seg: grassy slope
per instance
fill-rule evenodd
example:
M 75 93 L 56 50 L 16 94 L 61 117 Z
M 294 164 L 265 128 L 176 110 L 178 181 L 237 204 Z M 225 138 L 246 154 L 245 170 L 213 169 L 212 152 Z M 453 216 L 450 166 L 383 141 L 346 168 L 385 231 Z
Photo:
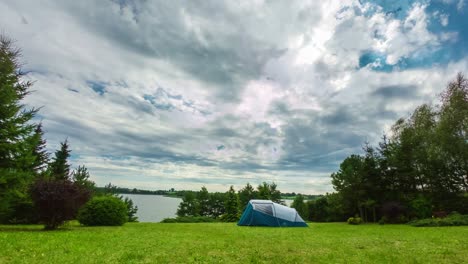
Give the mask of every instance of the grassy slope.
M 118 227 L 88 227 L 70 226 L 65 230 L 49 232 L 41 231 L 39 226 L 0 226 L 0 263 L 181 263 L 349 263 L 466 263 L 468 259 L 468 227 L 417 228 L 403 225 L 369 225 L 353 226 L 339 223 L 325 224 L 312 223 L 309 228 L 278 228 L 238 227 L 234 224 L 218 223 L 183 224 L 164 224 L 136 223 Z

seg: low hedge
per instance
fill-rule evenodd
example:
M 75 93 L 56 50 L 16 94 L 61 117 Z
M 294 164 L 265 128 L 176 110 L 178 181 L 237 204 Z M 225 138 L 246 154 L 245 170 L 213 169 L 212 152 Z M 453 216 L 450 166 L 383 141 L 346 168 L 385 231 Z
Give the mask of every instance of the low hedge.
M 468 224 L 468 215 L 462 215 L 458 213 L 451 213 L 451 214 L 444 218 L 430 218 L 412 221 L 408 224 L 412 226 L 419 227 L 430 227 L 451 226 L 467 226 Z
M 125 202 L 118 198 L 113 196 L 101 196 L 99 197 L 95 197 L 93 198 L 81 208 L 78 214 L 78 220 L 81 224 L 89 226 L 120 226 L 124 224 L 128 220 L 127 209 Z

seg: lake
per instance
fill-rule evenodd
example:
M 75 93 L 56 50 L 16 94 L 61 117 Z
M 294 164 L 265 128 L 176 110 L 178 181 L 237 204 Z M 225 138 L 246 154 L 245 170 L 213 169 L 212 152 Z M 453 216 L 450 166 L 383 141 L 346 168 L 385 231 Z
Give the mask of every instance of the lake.
M 149 195 L 127 194 L 120 194 L 124 197 L 128 197 L 133 201 L 134 205 L 138 206 L 138 210 L 137 215 L 139 222 L 159 222 L 166 218 L 172 218 L 176 217 L 177 208 L 182 200 L 181 198 L 176 198 L 168 197 L 160 195 Z M 289 207 L 293 200 L 284 200 Z
M 138 206 L 137 216 L 139 222 L 159 222 L 165 218 L 172 218 L 176 217 L 177 208 L 182 200 L 181 198 L 176 198 L 168 197 L 160 195 L 149 195 L 127 194 L 120 194 L 124 197 L 128 197 L 133 201 L 134 205 Z

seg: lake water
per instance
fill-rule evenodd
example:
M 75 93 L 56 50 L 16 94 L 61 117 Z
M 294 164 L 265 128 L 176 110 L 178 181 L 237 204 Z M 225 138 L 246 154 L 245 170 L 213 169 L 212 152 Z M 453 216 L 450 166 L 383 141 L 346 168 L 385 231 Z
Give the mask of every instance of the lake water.
M 133 201 L 134 205 L 138 206 L 137 216 L 139 222 L 159 222 L 165 218 L 172 218 L 176 217 L 177 208 L 182 200 L 183 199 L 177 198 L 166 197 L 161 195 L 149 195 L 127 194 L 120 194 L 124 197 L 128 197 Z
M 182 200 L 181 198 L 177 198 L 167 197 L 160 195 L 149 195 L 127 194 L 120 194 L 124 197 L 128 197 L 133 201 L 134 205 L 138 206 L 137 216 L 139 222 L 159 222 L 165 218 L 172 218 L 176 217 L 177 208 Z M 293 200 L 284 200 L 289 207 Z

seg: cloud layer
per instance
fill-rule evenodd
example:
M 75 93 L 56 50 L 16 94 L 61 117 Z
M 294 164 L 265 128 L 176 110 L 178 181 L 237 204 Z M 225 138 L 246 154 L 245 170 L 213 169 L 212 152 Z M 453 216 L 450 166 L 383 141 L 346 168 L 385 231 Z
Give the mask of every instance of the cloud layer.
M 468 72 L 468 22 L 464 18 L 468 10 L 465 1 L 400 1 L 396 4 L 385 1 L 224 1 L 190 1 L 183 4 L 168 1 L 120 0 L 96 1 L 32 1 L 19 0 L 0 3 L 0 30 L 16 40 L 23 51 L 28 78 L 36 80 L 34 93 L 27 98 L 28 105 L 43 106 L 38 117 L 43 122 L 51 151 L 68 136 L 73 151 L 72 164 L 86 164 L 99 186 L 111 182 L 120 186 L 148 189 L 198 189 L 204 184 L 209 190 L 226 191 L 229 185 L 240 186 L 274 180 L 281 190 L 308 193 L 323 193 L 331 191 L 329 176 L 347 155 L 360 152 L 363 142 L 376 143 L 397 118 L 406 116 L 420 103 L 434 103 L 448 81 L 458 72 Z

